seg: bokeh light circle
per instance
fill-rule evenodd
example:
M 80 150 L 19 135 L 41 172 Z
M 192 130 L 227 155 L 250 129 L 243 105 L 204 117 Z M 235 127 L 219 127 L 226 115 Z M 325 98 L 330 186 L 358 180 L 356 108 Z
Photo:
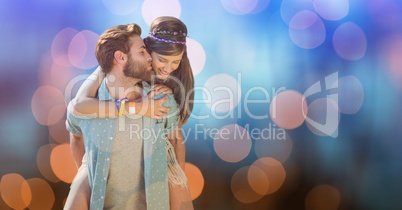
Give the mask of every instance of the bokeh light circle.
M 249 184 L 248 179 L 249 169 L 248 165 L 237 170 L 234 174 L 231 179 L 231 189 L 233 194 L 236 199 L 243 203 L 251 203 L 255 202 L 259 200 L 264 196 L 262 195 L 257 193 L 253 190 Z
M 55 196 L 53 191 L 51 187 L 45 180 L 38 178 L 33 178 L 26 180 L 32 193 L 32 199 L 28 206 L 29 209 L 34 210 L 51 210 L 55 201 Z
M 38 77 L 40 84 L 40 85 L 45 86 L 45 85 L 52 86 L 60 90 L 60 91 L 64 91 L 67 85 L 71 80 L 72 75 L 75 68 L 76 67 L 68 66 L 69 67 L 62 66 L 54 62 L 52 58 L 51 57 L 50 53 L 47 53 L 42 56 L 39 69 Z
M 5 210 L 11 210 L 13 209 L 9 207 L 3 200 L 1 196 L 1 188 L 0 191 L 0 209 Z
M 99 35 L 91 31 L 87 30 L 83 30 L 75 35 L 73 39 L 72 39 L 68 49 L 68 55 L 70 63 L 74 66 L 81 69 L 88 69 L 94 67 L 98 64 L 96 57 L 95 59 L 94 51 Z
M 236 124 L 231 124 L 223 127 L 216 133 L 214 139 L 213 144 L 216 154 L 223 160 L 227 162 L 238 162 L 242 160 L 249 154 L 252 144 L 251 139 L 247 130 L 240 126 Z
M 382 45 L 382 50 L 378 54 L 382 56 L 386 66 L 387 71 L 389 78 L 393 84 L 401 90 L 402 90 L 402 58 L 401 60 L 402 54 L 402 36 L 400 35 L 392 35 L 394 36 L 389 36 L 385 38 L 384 37 L 385 41 Z
M 187 53 L 191 66 L 193 73 L 194 76 L 198 75 L 203 69 L 206 61 L 206 54 L 203 47 L 200 43 L 193 39 L 189 38 L 187 38 Z
M 54 87 L 50 86 L 40 86 L 35 92 L 32 98 L 31 104 L 32 112 L 37 122 L 43 125 L 51 125 L 57 123 L 65 115 L 66 107 L 64 99 L 62 92 Z
M 36 162 L 38 169 L 42 175 L 44 177 L 48 180 L 55 183 L 59 182 L 60 180 L 54 173 L 51 166 L 50 159 L 51 154 L 53 147 L 57 146 L 48 144 L 42 146 L 38 149 L 36 158 Z
M 363 58 L 366 52 L 367 46 L 367 42 L 366 37 L 364 31 L 360 27 L 350 21 L 339 26 L 334 33 L 333 38 L 333 45 L 336 52 L 341 58 L 354 61 Z
M 204 186 L 204 178 L 199 168 L 196 166 L 190 163 L 186 162 L 185 165 L 185 170 L 184 170 L 188 180 L 188 184 L 190 191 L 192 201 L 193 200 L 200 196 L 201 192 L 202 193 Z
M 11 174 L 6 174 L 1 177 L 0 184 L 0 190 L 1 196 L 5 203 L 10 207 L 14 209 L 25 209 L 28 205 L 30 202 L 32 197 L 31 192 L 28 185 L 25 183 L 25 179 L 19 174 L 13 173 L 9 173 Z
M 307 102 L 304 96 L 298 92 L 293 90 L 285 90 L 276 95 L 271 102 L 270 107 L 270 115 L 272 120 L 280 127 L 286 129 L 293 129 L 299 127 L 303 123 L 308 112 Z
M 270 157 L 274 158 L 282 163 L 284 163 L 289 157 L 292 151 L 293 145 L 292 141 L 290 137 L 286 132 L 276 128 L 271 130 L 272 133 L 278 133 L 277 135 L 275 134 L 271 134 L 277 136 L 277 138 L 273 139 L 266 139 L 262 138 L 260 139 L 256 139 L 254 149 L 256 154 L 259 158 L 266 157 Z M 284 135 L 281 134 L 284 133 Z
M 216 74 L 211 77 L 206 81 L 204 85 L 203 98 L 206 105 L 210 108 L 212 112 L 217 112 L 221 113 L 228 112 L 232 110 L 240 103 L 241 97 L 241 87 L 236 79 L 227 74 Z
M 257 193 L 261 195 L 265 195 L 268 193 L 269 189 L 269 182 L 268 178 L 266 174 L 263 170 L 259 168 L 254 166 L 250 166 L 248 172 L 248 182 L 251 188 Z
M 60 121 L 64 116 L 65 111 L 66 113 L 66 107 L 65 103 L 61 104 L 58 104 L 52 107 L 49 111 L 48 120 L 48 124 L 46 125 L 52 125 Z M 63 117 L 59 117 L 61 113 L 63 113 Z
M 310 11 L 305 10 L 298 13 L 292 18 L 289 24 L 289 33 L 290 37 L 294 44 L 301 48 L 306 49 L 312 49 L 317 47 L 321 45 L 325 40 L 326 35 L 326 31 L 325 26 L 321 19 L 314 13 Z
M 340 200 L 340 192 L 335 188 L 329 185 L 319 185 L 310 190 L 306 196 L 305 201 L 305 209 L 308 210 L 323 210 L 321 209 L 330 210 L 336 210 L 339 208 Z
M 62 144 L 57 146 L 53 149 L 51 153 L 50 160 L 51 166 L 54 173 L 59 179 L 66 183 L 71 183 L 77 172 L 77 168 L 73 157 L 71 153 L 70 146 L 70 144 Z
M 338 79 L 338 98 L 339 102 L 338 103 L 339 111 L 345 114 L 353 114 L 357 113 L 360 109 L 363 103 L 364 99 L 364 90 L 362 85 L 358 78 L 357 78 L 353 76 L 345 76 Z
M 33 198 L 33 192 L 32 192 L 30 187 L 27 181 L 25 179 L 21 186 L 21 193 L 24 204 L 28 206 L 29 208 L 29 204 L 32 202 Z
M 313 3 L 318 14 L 323 18 L 327 20 L 337 21 L 343 18 L 348 15 L 349 9 L 349 1 L 347 0 L 314 0 Z
M 282 164 L 277 160 L 273 158 L 269 157 L 263 157 L 265 158 L 260 158 L 255 161 L 251 166 L 259 168 L 263 171 L 264 171 L 269 182 L 269 188 L 267 192 L 266 191 L 266 195 L 271 194 L 277 191 L 283 184 L 285 180 L 286 176 L 286 172 Z
M 282 0 L 281 4 L 280 13 L 283 21 L 288 25 L 293 17 L 299 12 L 305 10 L 311 11 L 315 11 L 314 5 L 312 0 L 296 0 L 298 1 L 292 0 Z
M 72 65 L 71 64 L 68 57 L 68 49 L 71 42 L 71 41 L 78 32 L 78 31 L 72 28 L 66 28 L 62 30 L 54 37 L 54 38 L 52 42 L 51 49 L 51 54 L 54 62 L 61 66 L 67 67 Z
M 237 15 L 244 15 L 249 13 L 253 11 L 256 7 L 258 3 L 258 0 L 220 0 L 221 3 L 225 10 L 232 14 Z
M 56 123 L 48 126 L 49 133 L 50 135 L 56 142 L 61 144 L 65 143 L 69 143 L 70 139 L 69 136 L 69 132 L 67 131 L 65 121 L 66 123 L 66 119 L 67 118 L 63 117 Z
M 124 0 L 103 0 L 103 2 L 106 8 L 112 13 L 118 15 L 128 15 L 134 12 L 137 7 L 138 9 L 141 5 L 140 6 L 140 1 Z
M 157 17 L 164 16 L 172 16 L 178 18 L 180 17 L 181 11 L 181 5 L 179 1 L 177 0 L 166 0 L 162 1 L 158 0 L 145 0 L 142 5 L 142 14 L 143 18 L 148 25 L 150 26 L 153 20 L 154 21 Z
M 321 136 L 332 136 L 336 137 L 340 118 L 339 108 L 337 102 L 332 99 L 328 98 L 319 98 L 310 103 L 308 107 L 309 112 L 306 119 L 306 124 L 309 129 L 315 134 Z
M 253 14 L 256 14 L 265 10 L 269 5 L 271 0 L 259 0 L 257 4 L 254 9 L 255 10 L 253 10 L 249 13 Z

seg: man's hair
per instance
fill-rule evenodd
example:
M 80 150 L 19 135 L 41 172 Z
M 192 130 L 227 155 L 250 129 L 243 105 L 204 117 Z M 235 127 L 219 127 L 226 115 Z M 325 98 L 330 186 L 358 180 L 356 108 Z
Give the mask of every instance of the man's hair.
M 113 65 L 114 57 L 114 53 L 117 51 L 121 51 L 126 54 L 129 53 L 131 44 L 130 37 L 136 35 L 141 36 L 141 29 L 139 25 L 133 23 L 133 24 L 118 25 L 110 28 L 100 35 L 97 42 L 95 51 L 95 55 L 101 68 L 104 73 L 109 73 Z

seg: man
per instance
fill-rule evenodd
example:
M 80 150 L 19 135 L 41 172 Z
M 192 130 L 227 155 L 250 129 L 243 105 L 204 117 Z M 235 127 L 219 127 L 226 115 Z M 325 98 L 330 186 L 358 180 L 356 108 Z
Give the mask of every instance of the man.
M 169 196 L 168 191 L 165 136 L 177 127 L 177 107 L 172 95 L 168 95 L 164 106 L 171 108 L 168 117 L 158 120 L 136 115 L 129 117 L 94 119 L 74 116 L 71 103 L 69 104 L 67 122 L 67 129 L 72 133 L 74 138 L 84 139 L 88 163 L 88 174 L 91 191 L 90 209 L 169 209 Z M 96 56 L 100 66 L 106 75 L 98 91 L 98 99 L 118 101 L 118 109 L 124 109 L 124 98 L 134 101 L 149 93 L 151 89 L 148 83 L 140 81 L 149 81 L 152 75 L 151 66 L 151 58 L 147 51 L 141 38 L 141 28 L 135 24 L 128 24 L 113 27 L 105 31 L 99 38 L 96 48 Z

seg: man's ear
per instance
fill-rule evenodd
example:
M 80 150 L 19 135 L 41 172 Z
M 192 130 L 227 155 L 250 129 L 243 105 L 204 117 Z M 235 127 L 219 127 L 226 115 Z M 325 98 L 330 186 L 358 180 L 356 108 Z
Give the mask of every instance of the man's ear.
M 114 54 L 114 60 L 115 60 L 117 64 L 122 64 L 124 65 L 127 60 L 127 55 L 121 51 L 117 50 L 119 51 L 115 51 Z

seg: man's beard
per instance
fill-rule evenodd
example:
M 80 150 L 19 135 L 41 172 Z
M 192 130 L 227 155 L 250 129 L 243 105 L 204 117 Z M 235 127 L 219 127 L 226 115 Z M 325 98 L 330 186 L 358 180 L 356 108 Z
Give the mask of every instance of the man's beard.
M 148 65 L 142 62 L 136 61 L 138 62 L 134 62 L 131 57 L 131 55 L 129 55 L 128 58 L 128 60 L 125 66 L 124 67 L 123 72 L 126 77 L 130 77 L 140 79 L 140 80 L 150 82 L 153 74 L 154 74 L 154 72 L 150 70 L 147 70 L 148 66 Z

